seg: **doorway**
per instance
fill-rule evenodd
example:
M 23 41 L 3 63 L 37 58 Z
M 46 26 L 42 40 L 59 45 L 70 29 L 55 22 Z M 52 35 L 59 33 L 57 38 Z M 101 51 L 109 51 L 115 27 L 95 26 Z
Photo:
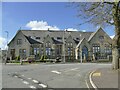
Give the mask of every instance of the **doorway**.
M 83 46 L 82 51 L 82 58 L 83 60 L 85 55 L 86 59 L 88 58 L 88 48 L 85 46 Z

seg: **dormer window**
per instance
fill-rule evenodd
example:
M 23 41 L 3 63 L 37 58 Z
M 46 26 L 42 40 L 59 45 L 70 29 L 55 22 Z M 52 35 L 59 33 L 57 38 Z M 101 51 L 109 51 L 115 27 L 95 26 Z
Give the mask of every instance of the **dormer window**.
M 36 39 L 40 39 L 40 37 L 36 37 Z
M 61 37 L 57 37 L 58 40 L 61 40 L 63 38 Z
M 76 40 L 80 40 L 80 38 L 76 38 Z

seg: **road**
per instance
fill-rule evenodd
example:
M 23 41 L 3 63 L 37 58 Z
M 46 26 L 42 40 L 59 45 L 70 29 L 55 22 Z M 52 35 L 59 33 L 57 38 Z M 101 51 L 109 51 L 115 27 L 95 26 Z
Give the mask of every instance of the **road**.
M 98 68 L 109 67 L 110 67 L 111 64 L 105 64 L 87 63 L 82 63 L 64 64 L 46 64 L 42 63 L 40 64 L 36 64 L 22 65 L 12 64 L 2 65 L 2 88 L 29 88 L 33 89 L 42 88 L 88 88 L 87 84 L 86 83 L 86 79 L 88 78 L 89 72 L 90 72 Z

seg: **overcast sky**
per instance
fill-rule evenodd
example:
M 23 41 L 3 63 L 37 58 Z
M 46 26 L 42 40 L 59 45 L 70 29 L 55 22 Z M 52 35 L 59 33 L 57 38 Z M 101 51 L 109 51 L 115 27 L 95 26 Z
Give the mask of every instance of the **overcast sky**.
M 20 28 L 24 30 L 46 30 L 49 28 L 52 30 L 63 30 L 67 29 L 69 30 L 78 31 L 76 30 L 87 32 L 92 31 L 96 31 L 97 29 L 97 25 L 95 28 L 94 26 L 90 24 L 86 24 L 79 26 L 78 24 L 84 21 L 80 19 L 77 16 L 77 11 L 75 8 L 71 7 L 70 7 L 68 2 L 15 2 L 17 3 L 11 2 L 3 2 L 2 5 L 2 34 L 0 37 L 0 48 L 5 48 L 6 40 L 6 35 L 5 31 L 8 31 L 9 33 L 9 41 L 14 37 L 16 33 Z M 114 28 L 112 27 L 107 27 L 103 29 L 107 32 L 108 35 L 113 36 L 114 34 Z

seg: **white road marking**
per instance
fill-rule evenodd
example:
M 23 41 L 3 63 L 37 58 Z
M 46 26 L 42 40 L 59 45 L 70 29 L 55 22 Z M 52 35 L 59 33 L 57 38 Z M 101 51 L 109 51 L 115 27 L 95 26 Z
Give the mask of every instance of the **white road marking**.
M 15 75 L 14 77 L 18 78 L 16 77 L 19 77 Z
M 23 80 L 22 78 L 21 80 Z
M 80 77 L 81 77 L 81 74 L 75 74 Z
M 26 81 L 23 81 L 24 84 L 30 84 Z
M 90 90 L 90 88 L 87 82 L 87 80 L 85 80 L 86 84 L 88 89 Z
M 50 71 L 57 74 L 61 74 L 61 72 L 55 71 Z
M 74 68 L 72 69 L 67 69 L 63 71 L 66 72 L 77 70 L 79 68 Z
M 35 89 L 37 88 L 34 86 L 30 86 L 30 88 Z
M 24 78 L 24 75 L 20 75 L 23 76 Z
M 70 69 L 73 70 L 77 70 L 79 68 L 72 68 L 74 69 Z
M 29 80 L 33 78 L 28 78 Z
M 39 83 L 39 81 L 35 80 L 31 80 L 35 83 Z
M 47 86 L 43 84 L 38 84 L 44 88 L 48 87 Z

